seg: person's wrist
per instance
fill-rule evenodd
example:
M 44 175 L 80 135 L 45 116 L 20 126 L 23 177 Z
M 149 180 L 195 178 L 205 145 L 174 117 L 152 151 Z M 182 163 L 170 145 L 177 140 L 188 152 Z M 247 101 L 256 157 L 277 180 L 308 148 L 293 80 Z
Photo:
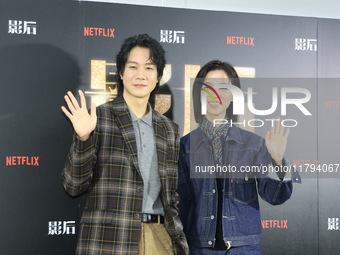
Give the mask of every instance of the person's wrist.
M 90 135 L 86 135 L 82 136 L 77 135 L 77 136 L 79 140 L 84 142 L 85 141 L 89 139 Z
M 283 157 L 274 157 L 272 158 L 276 164 L 276 165 L 280 165 L 278 166 L 282 165 L 283 161 Z

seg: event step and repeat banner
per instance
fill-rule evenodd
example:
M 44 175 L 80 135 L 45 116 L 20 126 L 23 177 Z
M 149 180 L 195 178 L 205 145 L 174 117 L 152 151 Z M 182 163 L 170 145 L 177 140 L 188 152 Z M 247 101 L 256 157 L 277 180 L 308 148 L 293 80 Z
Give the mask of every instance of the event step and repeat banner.
M 65 105 L 63 97 L 67 91 L 76 92 L 79 88 L 85 92 L 88 103 L 94 102 L 98 105 L 113 99 L 116 94 L 116 70 L 115 57 L 124 39 L 138 33 L 147 33 L 159 41 L 166 51 L 167 64 L 155 105 L 156 110 L 171 118 L 180 125 L 182 136 L 193 129 L 191 97 L 190 90 L 192 81 L 201 66 L 213 59 L 225 60 L 235 66 L 241 78 L 241 86 L 244 93 L 245 113 L 237 125 L 263 136 L 271 126 L 272 120 L 280 116 L 282 125 L 291 128 L 285 157 L 295 166 L 302 178 L 302 184 L 295 184 L 292 197 L 283 205 L 271 206 L 262 200 L 261 207 L 263 234 L 262 246 L 264 254 L 338 254 L 340 247 L 340 127 L 340 20 L 284 16 L 139 6 L 107 3 L 72 1 L 46 1 L 1 0 L 0 5 L 0 132 L 0 254 L 26 255 L 47 254 L 63 255 L 74 254 L 79 230 L 79 221 L 87 194 L 74 198 L 68 196 L 62 187 L 61 174 L 72 139 L 73 128 L 59 107 Z M 253 107 L 248 107 L 250 99 Z

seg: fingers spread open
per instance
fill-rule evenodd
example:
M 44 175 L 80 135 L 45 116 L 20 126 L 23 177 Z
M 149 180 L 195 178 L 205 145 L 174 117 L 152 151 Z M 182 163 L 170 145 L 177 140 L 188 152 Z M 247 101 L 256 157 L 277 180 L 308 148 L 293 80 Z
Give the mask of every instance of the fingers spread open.
M 68 96 L 70 100 L 73 105 L 74 109 L 76 110 L 80 108 L 78 103 L 76 99 L 72 93 L 73 92 L 68 91 L 70 92 L 67 92 L 67 96 Z
M 97 104 L 93 103 L 91 105 L 91 116 L 96 118 L 97 117 L 96 112 L 96 105 Z
M 280 123 L 281 125 L 280 118 L 279 118 L 275 120 L 275 134 L 280 134 L 280 125 L 281 127 Z
M 86 109 L 86 101 L 85 96 L 83 92 L 84 91 L 79 90 L 78 92 L 79 94 L 81 103 L 81 107 L 85 107 Z
M 287 128 L 285 133 L 284 136 L 286 139 L 288 137 L 290 132 L 290 128 Z
M 63 105 L 61 108 L 61 109 L 67 117 L 71 120 L 73 116 Z
M 76 110 L 72 102 L 71 101 L 70 97 L 67 95 L 65 95 L 64 98 L 69 109 L 71 113 L 74 113 Z

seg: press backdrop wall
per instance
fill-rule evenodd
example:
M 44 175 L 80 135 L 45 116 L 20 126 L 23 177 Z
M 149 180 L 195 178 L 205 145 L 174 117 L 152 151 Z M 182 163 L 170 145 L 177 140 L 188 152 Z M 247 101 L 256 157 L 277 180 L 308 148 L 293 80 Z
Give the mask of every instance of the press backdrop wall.
M 64 105 L 63 96 L 67 91 L 85 90 L 88 101 L 99 104 L 112 99 L 115 94 L 115 56 L 125 38 L 140 33 L 146 33 L 160 41 L 166 51 L 167 65 L 156 105 L 156 109 L 180 124 L 182 134 L 187 133 L 194 126 L 190 119 L 190 79 L 195 76 L 200 66 L 213 59 L 225 60 L 236 67 L 242 77 L 243 90 L 253 86 L 256 109 L 268 109 L 271 105 L 273 88 L 293 87 L 306 88 L 311 94 L 311 99 L 303 105 L 313 114 L 307 117 L 295 106 L 288 106 L 286 119 L 295 119 L 299 124 L 291 129 L 286 157 L 301 170 L 302 184 L 295 185 L 291 199 L 279 206 L 273 206 L 261 201 L 263 232 L 263 254 L 338 254 L 340 231 L 339 225 L 340 211 L 340 181 L 336 172 L 330 173 L 330 166 L 336 167 L 339 163 L 340 123 L 340 44 L 340 20 L 270 15 L 138 6 L 118 4 L 68 1 L 45 1 L 1 0 L 0 5 L 0 179 L 0 254 L 10 255 L 25 254 L 74 254 L 78 233 L 79 222 L 86 195 L 72 199 L 64 192 L 61 181 L 61 174 L 72 139 L 73 129 L 59 108 Z M 269 129 L 269 121 L 262 127 L 245 127 L 262 136 Z M 280 107 L 270 116 L 247 115 L 246 119 L 259 119 L 274 118 L 280 115 Z M 306 171 L 304 164 L 313 164 L 324 167 L 325 171 Z

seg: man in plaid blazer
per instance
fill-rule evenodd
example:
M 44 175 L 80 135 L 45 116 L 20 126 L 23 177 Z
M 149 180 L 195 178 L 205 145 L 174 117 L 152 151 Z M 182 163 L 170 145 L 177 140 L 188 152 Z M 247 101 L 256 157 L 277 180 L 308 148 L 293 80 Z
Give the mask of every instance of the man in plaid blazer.
M 89 190 L 90 193 L 81 219 L 79 240 L 77 247 L 77 254 L 140 254 L 188 254 L 188 248 L 178 210 L 179 197 L 176 191 L 177 183 L 177 163 L 179 151 L 179 133 L 177 124 L 153 110 L 148 102 L 153 97 L 163 73 L 165 64 L 164 51 L 162 47 L 158 42 L 147 35 L 143 34 L 125 39 L 117 58 L 117 71 L 120 77 L 118 81 L 118 97 L 112 101 L 97 107 L 92 103 L 90 114 L 86 108 L 86 102 L 83 92 L 79 91 L 81 105 L 69 91 L 65 97 L 68 108 L 62 107 L 63 112 L 72 122 L 75 132 L 74 140 L 63 173 L 63 181 L 65 190 L 72 196 L 77 196 Z M 148 139 L 154 141 L 149 147 L 150 155 L 141 154 L 143 150 L 143 137 L 139 136 L 149 132 L 146 123 L 149 116 L 152 135 Z M 157 170 L 153 174 L 145 175 L 152 167 Z M 156 215 L 145 212 L 154 210 L 162 212 Z M 145 202 L 152 197 L 151 206 L 147 206 Z

